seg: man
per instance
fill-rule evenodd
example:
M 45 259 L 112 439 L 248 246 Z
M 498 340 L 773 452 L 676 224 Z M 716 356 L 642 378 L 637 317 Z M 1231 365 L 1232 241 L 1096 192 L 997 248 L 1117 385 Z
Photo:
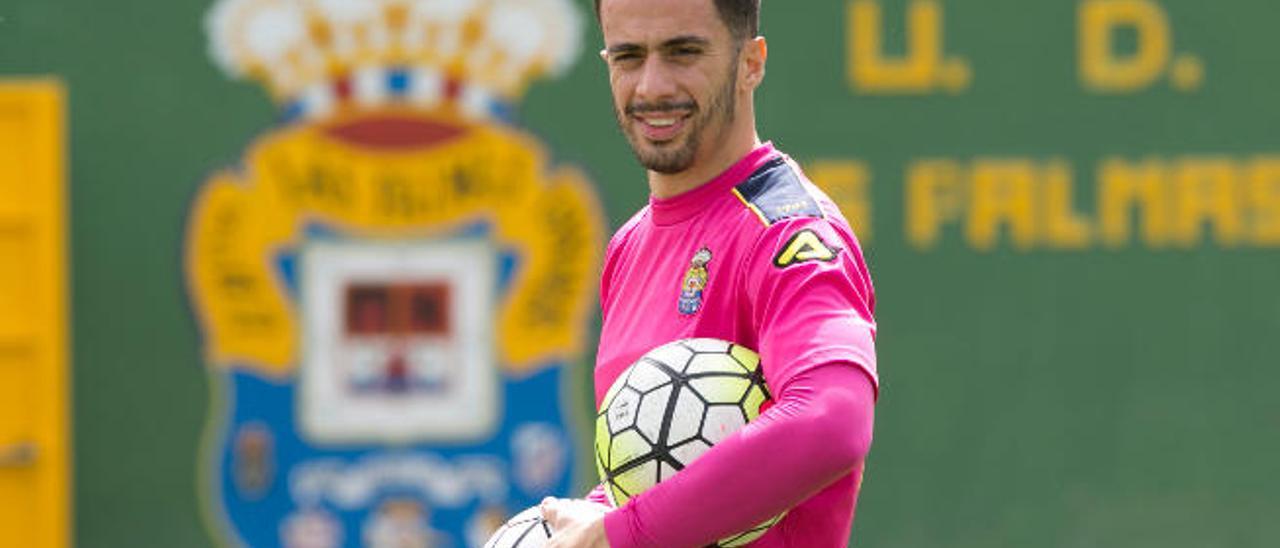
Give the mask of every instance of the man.
M 615 510 L 599 505 L 599 489 L 587 501 L 547 499 L 541 509 L 556 532 L 548 546 L 580 548 L 648 546 L 670 548 L 705 546 L 787 511 L 787 515 L 752 546 L 834 547 L 847 545 L 865 456 L 870 444 L 877 385 L 874 345 L 873 292 L 859 244 L 833 203 L 804 178 L 795 163 L 756 136 L 752 95 L 764 77 L 766 41 L 757 35 L 759 0 L 596 0 L 618 124 L 648 173 L 651 202 L 616 233 L 607 250 L 601 286 L 603 325 L 595 373 L 596 406 L 618 375 L 645 352 L 669 341 L 690 337 L 715 337 L 758 349 L 774 402 L 761 416 L 678 473 Z

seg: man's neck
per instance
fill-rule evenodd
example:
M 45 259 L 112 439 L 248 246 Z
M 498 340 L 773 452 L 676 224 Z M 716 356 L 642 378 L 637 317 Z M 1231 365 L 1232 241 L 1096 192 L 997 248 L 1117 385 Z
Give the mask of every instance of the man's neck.
M 651 194 L 656 198 L 662 199 L 674 197 L 692 190 L 705 184 L 746 156 L 762 144 L 753 128 L 750 132 L 741 132 L 733 139 L 711 150 L 704 160 L 695 162 L 690 168 L 678 173 L 666 174 L 649 171 L 648 177 Z

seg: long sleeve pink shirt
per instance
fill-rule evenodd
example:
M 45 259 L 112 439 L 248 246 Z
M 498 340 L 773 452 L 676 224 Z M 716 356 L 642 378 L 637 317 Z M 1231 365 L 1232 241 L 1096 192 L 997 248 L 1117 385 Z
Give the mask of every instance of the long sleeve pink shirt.
M 810 547 L 844 546 L 849 538 L 865 455 L 869 446 L 878 381 L 874 348 L 874 293 L 861 249 L 848 224 L 831 201 L 805 178 L 793 161 L 764 144 L 707 184 L 671 199 L 654 199 L 615 234 L 607 251 L 601 286 L 603 326 L 595 372 L 596 407 L 619 374 L 648 350 L 673 340 L 691 337 L 720 337 L 758 350 L 774 401 L 757 420 L 713 448 L 674 477 L 637 496 L 604 519 L 611 547 L 650 546 L 669 548 L 701 546 L 750 527 L 784 510 L 787 516 L 751 546 L 762 547 L 797 546 Z

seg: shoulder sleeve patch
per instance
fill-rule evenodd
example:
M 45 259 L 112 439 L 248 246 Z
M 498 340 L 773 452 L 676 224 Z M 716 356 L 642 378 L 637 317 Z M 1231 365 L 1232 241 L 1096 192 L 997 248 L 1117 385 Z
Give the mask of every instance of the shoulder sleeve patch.
M 802 217 L 822 218 L 824 215 L 817 201 L 811 196 L 801 180 L 784 158 L 779 157 L 767 163 L 740 184 L 735 187 L 733 191 L 741 201 L 757 215 L 766 226 L 791 218 Z
M 773 262 L 776 267 L 783 268 L 796 264 L 812 261 L 818 261 L 829 262 L 834 261 L 840 248 L 831 246 L 824 242 L 819 235 L 810 229 L 803 229 L 792 235 L 775 258 Z

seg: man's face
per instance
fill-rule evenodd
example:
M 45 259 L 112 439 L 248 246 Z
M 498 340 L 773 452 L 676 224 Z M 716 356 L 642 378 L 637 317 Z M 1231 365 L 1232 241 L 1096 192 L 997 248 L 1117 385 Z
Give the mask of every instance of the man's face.
M 704 149 L 711 149 L 719 145 L 733 120 L 736 103 L 738 48 L 711 0 L 604 0 L 601 7 L 601 20 L 606 47 L 604 56 L 609 68 L 615 111 L 620 128 L 630 143 L 640 163 L 650 170 L 668 174 L 681 172 L 691 167 Z

